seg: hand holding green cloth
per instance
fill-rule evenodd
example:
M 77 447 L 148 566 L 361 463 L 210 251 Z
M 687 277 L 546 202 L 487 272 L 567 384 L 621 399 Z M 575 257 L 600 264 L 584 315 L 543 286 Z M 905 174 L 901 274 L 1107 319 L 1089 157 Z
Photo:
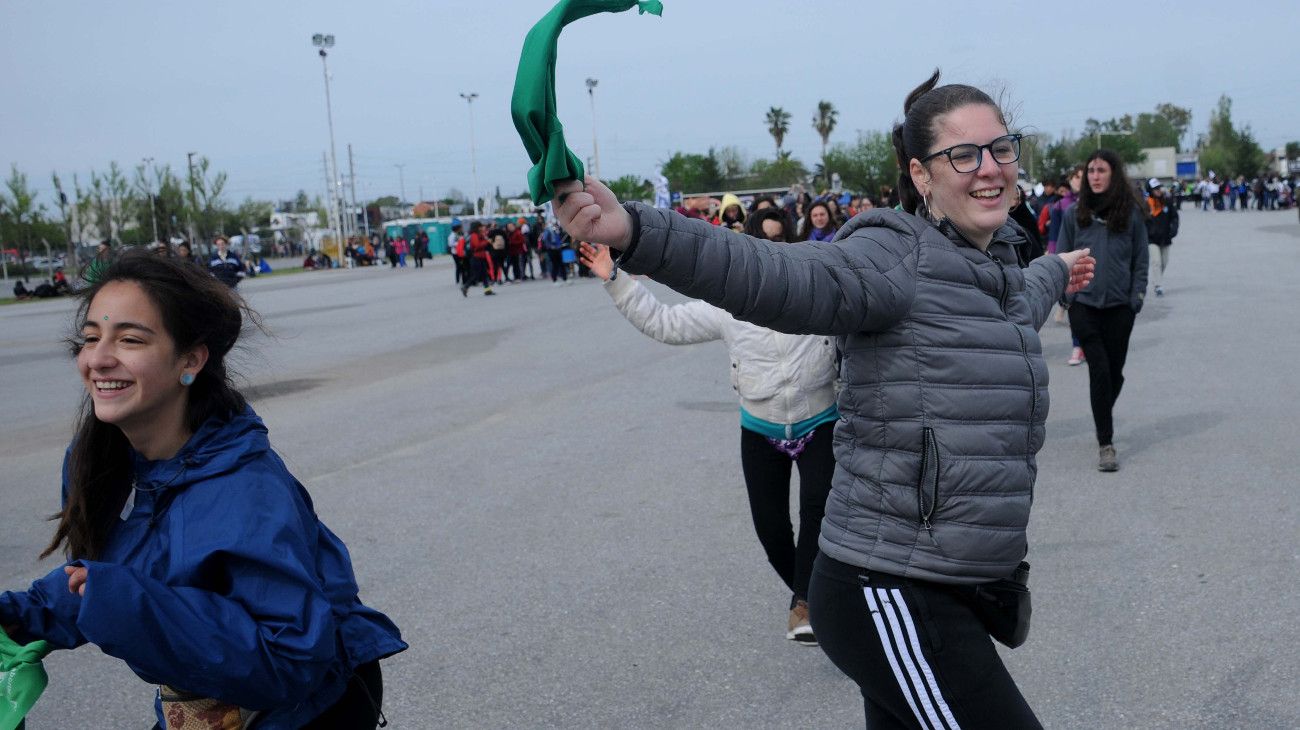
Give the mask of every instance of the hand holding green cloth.
M 662 16 L 662 3 L 657 0 L 561 0 L 530 31 L 525 38 L 511 103 L 513 121 L 534 165 L 527 174 L 533 203 L 540 206 L 553 198 L 555 183 L 567 180 L 583 180 L 584 168 L 580 160 L 567 146 L 556 110 L 555 69 L 558 37 L 563 27 L 573 21 L 601 12 L 623 12 L 637 5 L 639 14 L 649 13 Z
M 41 661 L 54 647 L 44 641 L 35 641 L 26 645 L 19 645 L 12 640 L 4 630 L 0 628 L 0 730 L 13 730 L 21 725 L 28 712 L 47 686 L 48 678 Z

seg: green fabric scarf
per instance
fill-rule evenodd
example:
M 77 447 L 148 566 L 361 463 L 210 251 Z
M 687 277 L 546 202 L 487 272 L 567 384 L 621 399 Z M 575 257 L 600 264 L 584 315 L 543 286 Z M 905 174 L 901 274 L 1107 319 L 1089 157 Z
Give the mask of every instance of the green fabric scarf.
M 40 660 L 54 648 L 45 641 L 36 641 L 24 646 L 16 643 L 0 628 L 0 730 L 13 730 L 20 726 L 29 711 L 47 686 L 48 677 Z
M 585 177 L 583 163 L 567 146 L 557 114 L 555 88 L 555 69 L 558 37 L 563 27 L 576 20 L 601 12 L 623 12 L 637 5 L 639 14 L 649 13 L 662 16 L 662 3 L 657 0 L 561 0 L 530 31 L 525 38 L 511 103 L 511 112 L 515 126 L 533 163 L 528 175 L 531 197 L 536 206 L 553 199 L 555 184 L 567 180 L 581 180 Z

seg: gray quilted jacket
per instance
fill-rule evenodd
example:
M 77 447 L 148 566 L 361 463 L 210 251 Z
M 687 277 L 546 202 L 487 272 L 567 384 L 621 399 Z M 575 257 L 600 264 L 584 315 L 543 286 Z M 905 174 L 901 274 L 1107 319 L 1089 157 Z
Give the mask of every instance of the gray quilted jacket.
M 1041 257 L 1022 271 L 1012 247 L 1024 234 L 1012 223 L 997 232 L 986 254 L 973 246 L 945 222 L 937 227 L 918 217 L 890 210 L 873 210 L 853 218 L 831 242 L 788 245 L 759 240 L 667 211 L 633 203 L 626 206 L 636 222 L 633 244 L 622 256 L 619 265 L 731 312 L 737 318 L 782 332 L 839 336 L 843 353 L 838 423 L 835 432 L 836 472 L 821 531 L 820 549 L 830 557 L 869 570 L 939 582 L 966 584 L 1008 577 L 1027 552 L 1026 528 L 1048 406 L 1048 375 L 1037 332 L 1066 285 L 1069 270 L 1058 256 Z

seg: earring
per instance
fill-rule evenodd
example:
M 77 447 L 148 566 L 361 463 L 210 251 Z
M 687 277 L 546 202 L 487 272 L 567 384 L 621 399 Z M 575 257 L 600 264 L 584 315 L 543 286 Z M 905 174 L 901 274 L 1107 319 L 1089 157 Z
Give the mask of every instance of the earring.
M 189 386 L 193 384 L 195 380 L 194 374 L 190 373 L 183 373 L 180 378 L 180 383 L 185 386 Z

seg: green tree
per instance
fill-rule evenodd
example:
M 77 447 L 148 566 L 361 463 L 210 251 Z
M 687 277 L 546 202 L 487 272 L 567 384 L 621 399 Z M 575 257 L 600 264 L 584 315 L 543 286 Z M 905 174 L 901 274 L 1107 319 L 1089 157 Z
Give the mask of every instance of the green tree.
M 718 158 L 711 147 L 707 155 L 676 152 L 662 166 L 662 174 L 669 179 L 671 189 L 688 194 L 717 191 L 725 187 Z
M 1186 136 L 1191 126 L 1192 113 L 1190 109 L 1177 106 L 1167 102 L 1156 105 L 1155 114 L 1167 121 L 1177 134 L 1175 146 L 1182 152 L 1182 141 Z
M 766 115 L 765 120 L 769 134 L 771 134 L 775 142 L 778 159 L 782 153 L 784 136 L 789 132 L 791 115 L 781 107 L 770 107 Z
M 619 200 L 626 201 L 645 201 L 653 197 L 653 187 L 649 181 L 634 175 L 625 175 L 617 179 L 604 182 L 614 193 Z
M 826 179 L 829 184 L 829 168 L 827 164 L 827 151 L 830 136 L 836 126 L 838 118 L 838 112 L 830 101 L 823 100 L 818 102 L 816 113 L 812 120 L 812 125 L 822 139 L 822 166 L 827 175 Z
M 1145 161 L 1146 155 L 1142 150 L 1143 146 L 1136 136 L 1135 130 L 1136 122 L 1130 114 L 1125 116 L 1103 122 L 1090 118 L 1086 121 L 1083 138 L 1076 147 L 1078 162 L 1082 162 L 1092 151 L 1103 147 L 1114 151 L 1124 163 L 1139 164 Z
M 802 162 L 792 157 L 789 152 L 782 152 L 773 160 L 762 159 L 754 161 L 750 168 L 749 175 L 745 187 L 761 188 L 786 187 L 805 180 L 808 176 L 809 172 Z
M 839 173 L 845 187 L 851 190 L 875 194 L 884 186 L 896 186 L 899 170 L 891 136 L 881 131 L 858 132 L 857 140 L 852 144 L 841 143 L 834 146 L 824 154 L 824 173 L 828 176 L 832 173 Z
M 1300 141 L 1292 141 L 1285 144 L 1285 152 L 1287 160 L 1295 160 L 1300 159 Z
M 1056 181 L 1067 176 L 1074 167 L 1082 163 L 1089 152 L 1083 149 L 1086 142 L 1067 133 L 1058 139 L 1049 141 L 1042 149 L 1041 161 L 1037 165 L 1038 179 Z
M 1256 141 L 1248 124 L 1238 131 L 1231 118 L 1232 101 L 1227 95 L 1223 95 L 1211 115 L 1208 133 L 1198 155 L 1200 167 L 1205 171 L 1213 170 L 1220 179 L 1239 175 L 1252 176 L 1260 174 L 1267 166 L 1268 156 Z
M 11 174 L 4 184 L 5 190 L 0 192 L 0 248 L 17 247 L 20 267 L 26 258 L 30 256 L 35 239 L 35 228 L 44 218 L 44 205 L 36 202 L 36 192 L 30 187 L 26 174 L 19 171 L 16 165 L 11 165 Z

